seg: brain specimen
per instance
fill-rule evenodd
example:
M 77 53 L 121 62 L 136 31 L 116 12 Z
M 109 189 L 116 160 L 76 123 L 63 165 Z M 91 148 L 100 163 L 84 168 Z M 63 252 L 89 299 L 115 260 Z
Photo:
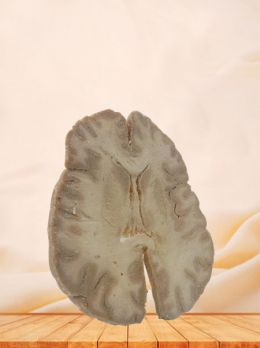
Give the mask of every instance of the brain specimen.
M 81 311 L 100 320 L 116 325 L 124 325 L 141 322 L 144 316 L 147 291 L 145 280 L 144 267 L 146 267 L 158 316 L 163 319 L 174 319 L 184 312 L 189 311 L 202 293 L 211 276 L 214 251 L 212 240 L 206 228 L 206 220 L 199 207 L 198 199 L 188 183 L 187 169 L 181 156 L 171 139 L 165 134 L 147 117 L 136 111 L 132 112 L 126 120 L 120 113 L 109 110 L 105 110 L 90 116 L 85 117 L 76 123 L 66 137 L 66 154 L 65 167 L 53 191 L 48 225 L 50 269 L 60 288 Z

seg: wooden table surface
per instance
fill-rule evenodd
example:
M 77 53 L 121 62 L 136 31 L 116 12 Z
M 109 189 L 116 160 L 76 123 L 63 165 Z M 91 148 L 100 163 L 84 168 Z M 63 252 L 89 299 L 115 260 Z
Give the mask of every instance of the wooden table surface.
M 142 323 L 125 326 L 107 324 L 82 314 L 32 314 L 0 314 L 0 348 L 91 348 L 95 347 L 108 348 L 171 348 L 215 348 L 219 347 L 228 348 L 260 348 L 260 314 L 185 314 L 175 320 L 163 320 L 154 315 L 147 315 Z

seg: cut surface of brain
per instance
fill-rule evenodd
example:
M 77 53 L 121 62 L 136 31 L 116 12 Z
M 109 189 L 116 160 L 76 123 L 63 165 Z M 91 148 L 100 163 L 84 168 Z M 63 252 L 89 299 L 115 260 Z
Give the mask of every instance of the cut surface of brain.
M 48 225 L 50 269 L 60 288 L 80 310 L 90 316 L 114 325 L 126 325 L 140 322 L 144 319 L 147 294 L 144 269 L 146 268 L 158 317 L 162 319 L 173 319 L 190 310 L 202 293 L 211 276 L 214 253 L 213 242 L 206 226 L 206 220 L 200 209 L 198 199 L 188 183 L 187 169 L 181 155 L 170 138 L 165 134 L 146 116 L 135 110 L 126 119 L 119 113 L 108 109 L 85 117 L 76 123 L 66 136 L 66 150 L 65 167 L 53 190 Z

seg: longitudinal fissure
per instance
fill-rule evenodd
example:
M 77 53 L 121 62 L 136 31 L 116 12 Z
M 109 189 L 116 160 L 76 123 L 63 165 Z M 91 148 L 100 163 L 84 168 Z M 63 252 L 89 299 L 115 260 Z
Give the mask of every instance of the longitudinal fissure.
M 128 121 L 127 123 L 127 127 L 128 143 L 130 147 L 132 143 L 131 137 L 132 139 L 132 126 L 131 122 Z
M 145 225 L 142 210 L 142 193 L 140 183 L 141 178 L 143 174 L 147 169 L 149 165 L 148 163 L 145 167 L 137 177 L 136 180 L 136 185 L 139 201 L 139 212 L 143 227 L 145 228 Z

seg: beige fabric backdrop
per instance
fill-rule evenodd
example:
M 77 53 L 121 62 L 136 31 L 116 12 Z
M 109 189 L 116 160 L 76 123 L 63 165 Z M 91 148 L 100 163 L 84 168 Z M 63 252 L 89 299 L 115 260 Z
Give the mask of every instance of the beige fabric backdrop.
M 260 311 L 260 104 L 260 2 L 252 0 L 221 0 L 215 1 L 197 0 L 142 0 L 74 1 L 0 0 L 0 90 L 1 94 L 0 153 L 1 162 L 0 181 L 0 213 L 0 311 L 75 311 L 76 307 L 70 303 L 59 289 L 49 270 L 47 227 L 49 206 L 52 190 L 64 165 L 64 141 L 66 133 L 79 118 L 107 108 L 122 112 L 126 116 L 133 110 L 138 110 L 150 117 L 175 143 L 187 165 L 192 189 L 198 196 L 201 208 L 207 219 L 216 249 L 213 275 L 203 294 L 191 311 Z M 155 310 L 150 290 L 146 307 L 150 311 Z

